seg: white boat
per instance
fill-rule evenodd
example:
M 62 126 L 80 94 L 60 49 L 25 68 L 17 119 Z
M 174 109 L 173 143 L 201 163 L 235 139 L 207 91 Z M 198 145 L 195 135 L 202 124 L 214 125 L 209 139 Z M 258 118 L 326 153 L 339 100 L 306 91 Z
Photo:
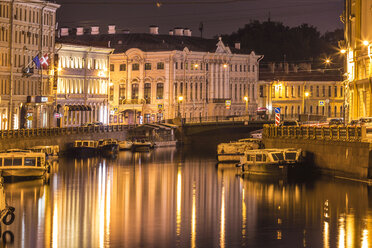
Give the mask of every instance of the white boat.
M 36 152 L 45 153 L 47 157 L 58 157 L 59 153 L 59 146 L 57 145 L 53 145 L 55 146 L 35 146 L 30 148 L 31 151 Z
M 49 173 L 50 167 L 49 162 L 46 161 L 46 157 L 45 153 L 25 152 L 26 153 L 20 152 L 16 152 L 12 153 L 0 153 L 0 175 L 4 177 L 16 177 L 20 178 L 25 177 L 42 177 Z
M 253 131 L 249 133 L 250 136 L 255 139 L 262 139 L 262 137 L 263 129 L 258 129 L 260 130 Z
M 145 151 L 150 151 L 154 146 L 152 142 L 147 140 L 143 140 L 143 139 L 141 140 L 135 140 L 133 143 L 132 149 L 135 151 L 139 151 L 139 152 L 143 151 L 147 152 Z
M 128 140 L 123 140 L 125 141 L 120 141 L 119 144 L 119 150 L 131 150 L 133 145 L 133 142 Z
M 297 169 L 301 169 L 301 166 L 299 166 L 301 155 L 301 149 L 289 148 L 291 149 L 263 149 L 247 150 L 241 158 L 239 166 L 241 166 L 243 172 L 246 173 L 255 174 L 281 176 L 287 175 L 290 171 L 289 170 L 295 171 Z
M 257 149 L 261 148 L 261 146 L 258 142 L 250 140 L 251 139 L 242 139 L 242 141 L 233 142 L 227 143 L 222 143 L 217 146 L 217 159 L 219 163 L 237 163 L 240 161 L 240 157 L 245 154 L 243 153 L 247 150 Z

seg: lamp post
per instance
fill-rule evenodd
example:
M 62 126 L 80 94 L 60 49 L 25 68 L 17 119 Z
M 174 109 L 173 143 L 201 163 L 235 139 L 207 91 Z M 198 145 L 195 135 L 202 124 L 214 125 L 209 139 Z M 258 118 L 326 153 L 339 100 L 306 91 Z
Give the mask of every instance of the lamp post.
M 180 105 L 183 100 L 183 96 L 179 96 L 178 99 L 178 118 L 181 118 Z
M 245 106 L 245 110 L 247 117 L 248 115 L 248 104 L 249 100 L 248 96 L 244 96 Z
M 311 94 L 308 92 L 304 92 L 303 102 L 304 114 L 306 114 L 306 98 Z

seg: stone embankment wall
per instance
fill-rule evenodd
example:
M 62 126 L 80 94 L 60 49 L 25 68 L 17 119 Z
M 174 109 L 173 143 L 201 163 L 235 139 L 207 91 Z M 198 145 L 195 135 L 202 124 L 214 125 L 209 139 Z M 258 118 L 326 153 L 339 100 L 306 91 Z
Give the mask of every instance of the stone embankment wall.
M 127 136 L 127 130 L 123 130 L 121 131 L 117 131 L 90 133 L 83 133 L 63 134 L 51 135 L 28 137 L 18 137 L 4 138 L 0 138 L 0 150 L 4 150 L 14 148 L 26 149 L 34 146 L 45 145 L 60 145 L 60 151 L 64 152 L 75 140 L 83 140 L 81 139 L 96 140 L 110 138 L 121 140 L 125 140 Z
M 371 182 L 372 178 L 372 143 L 356 141 L 355 142 L 345 141 L 316 140 L 306 139 L 285 138 L 281 137 L 273 137 L 271 138 L 264 138 L 265 148 L 301 148 L 305 153 L 306 162 L 309 163 L 317 168 L 321 169 L 322 172 L 336 176 L 352 179 L 358 179 Z

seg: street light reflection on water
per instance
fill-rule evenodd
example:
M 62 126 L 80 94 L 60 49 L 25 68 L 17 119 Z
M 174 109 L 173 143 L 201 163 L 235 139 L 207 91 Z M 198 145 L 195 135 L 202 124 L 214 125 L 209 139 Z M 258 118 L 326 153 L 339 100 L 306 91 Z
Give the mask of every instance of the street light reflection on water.
M 11 231 L 14 235 L 13 247 L 237 247 L 371 247 L 372 217 L 372 189 L 368 185 L 324 178 L 293 182 L 268 178 L 258 178 L 239 175 L 235 169 L 219 170 L 216 166 L 213 152 L 208 153 L 195 148 L 160 148 L 149 153 L 120 152 L 117 158 L 98 158 L 77 159 L 63 158 L 54 164 L 49 185 L 40 180 L 29 181 L 5 184 L 6 203 L 16 208 L 16 218 L 14 224 L 7 226 L 2 225 L 2 231 Z

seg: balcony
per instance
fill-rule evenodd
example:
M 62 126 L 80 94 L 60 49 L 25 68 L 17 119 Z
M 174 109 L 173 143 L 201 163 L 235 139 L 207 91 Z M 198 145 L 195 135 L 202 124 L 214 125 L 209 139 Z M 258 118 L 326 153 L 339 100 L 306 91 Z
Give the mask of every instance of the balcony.
M 145 104 L 146 102 L 146 100 L 144 99 L 125 99 L 121 102 L 123 102 L 123 104 Z

